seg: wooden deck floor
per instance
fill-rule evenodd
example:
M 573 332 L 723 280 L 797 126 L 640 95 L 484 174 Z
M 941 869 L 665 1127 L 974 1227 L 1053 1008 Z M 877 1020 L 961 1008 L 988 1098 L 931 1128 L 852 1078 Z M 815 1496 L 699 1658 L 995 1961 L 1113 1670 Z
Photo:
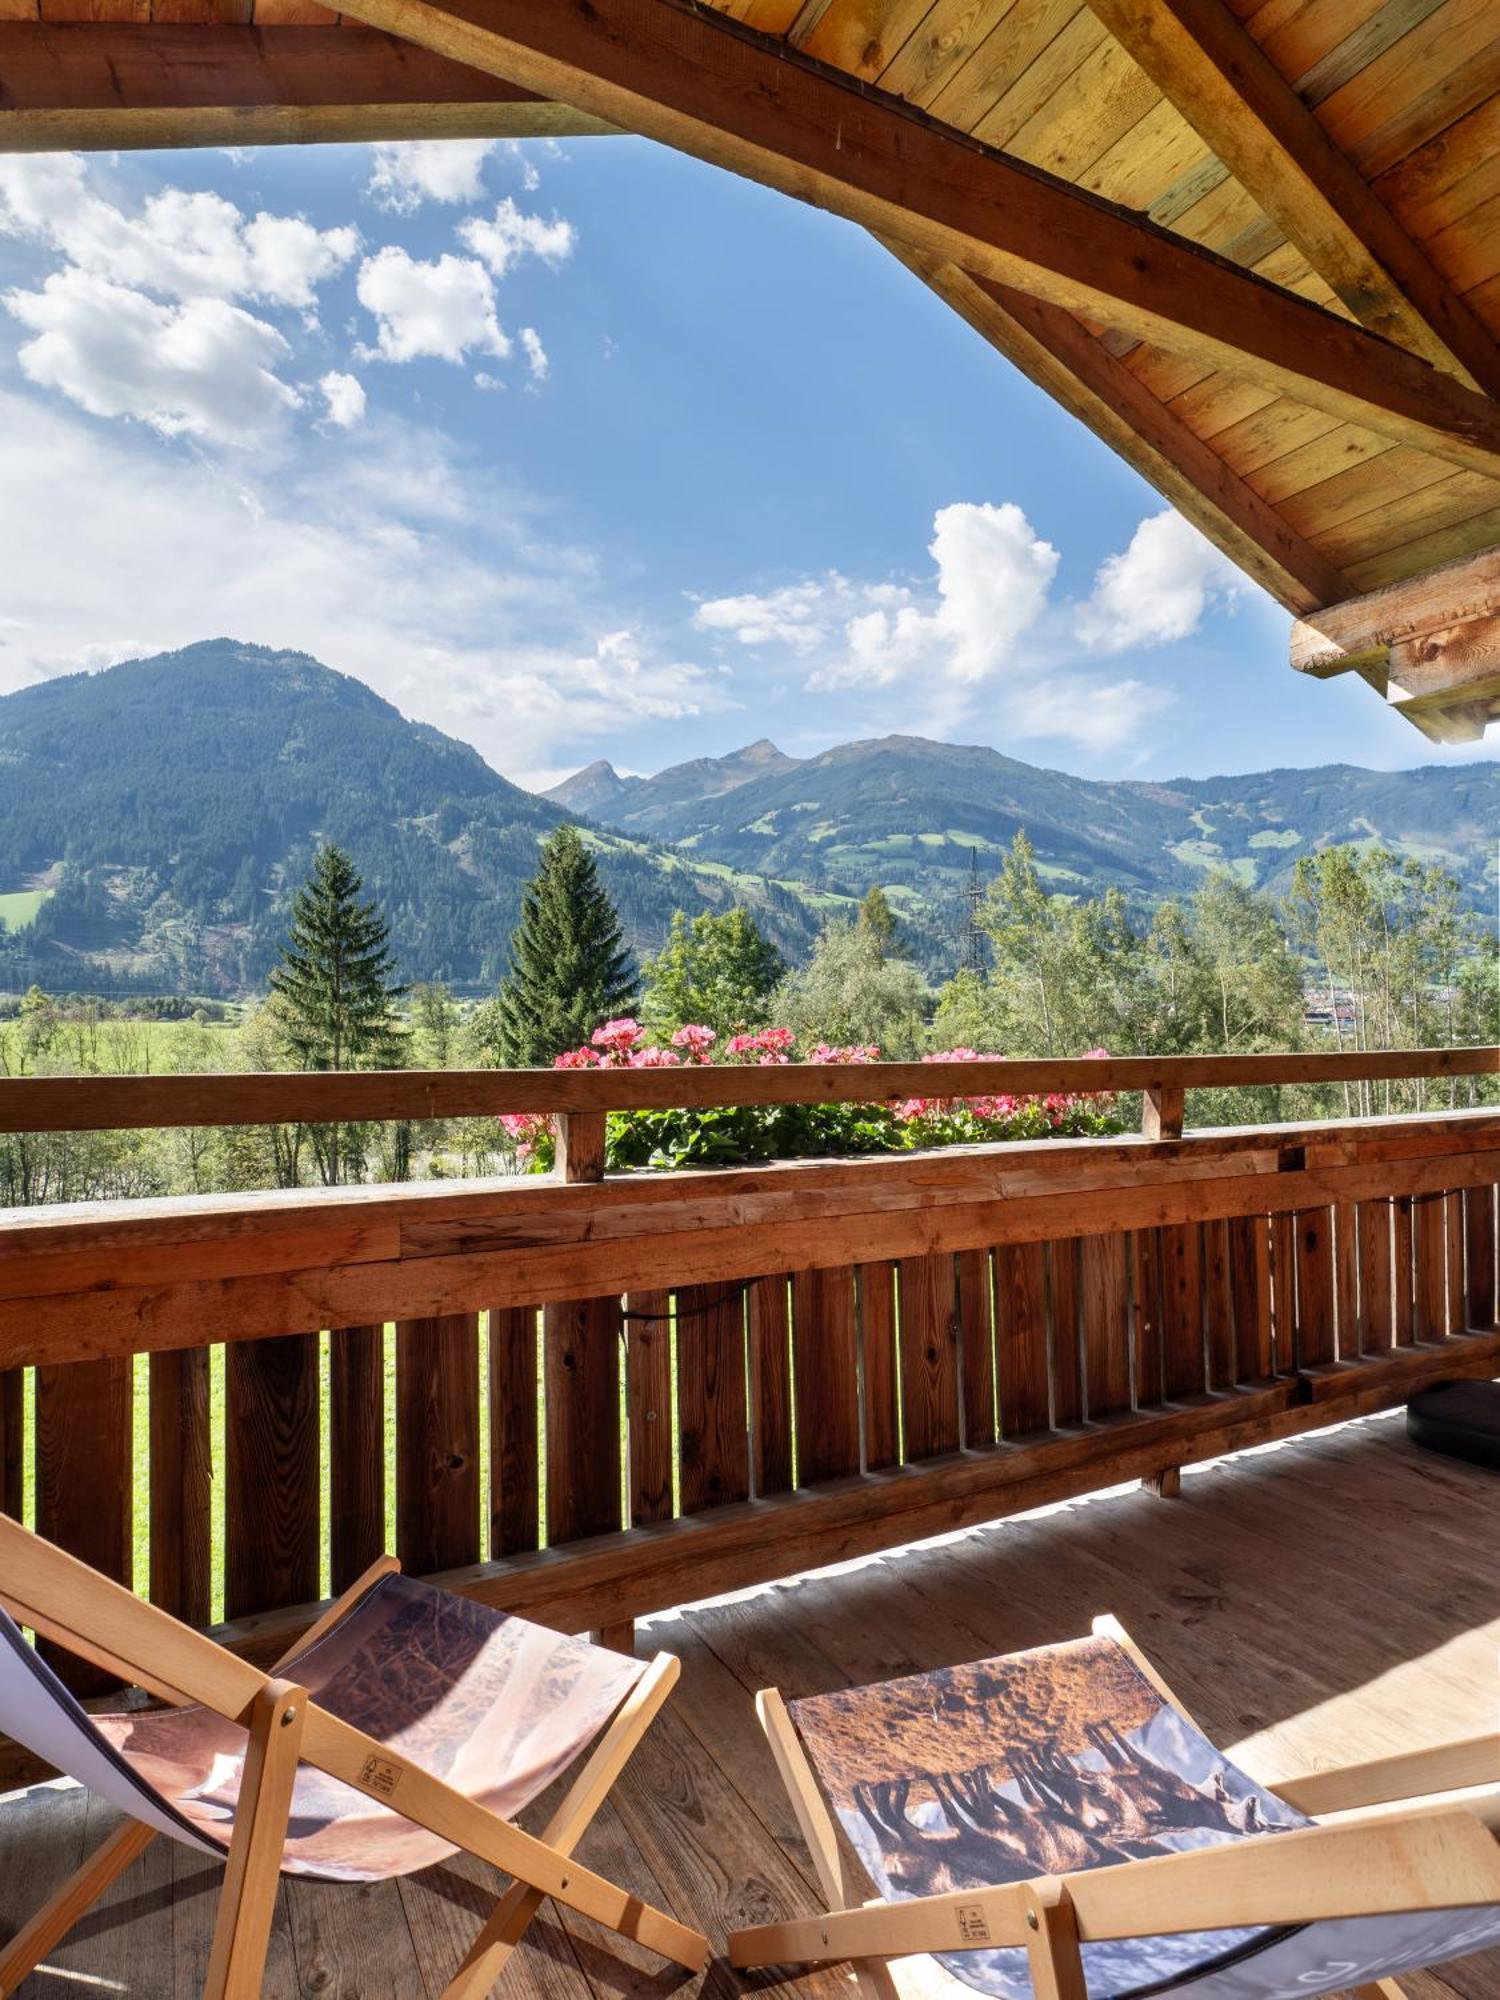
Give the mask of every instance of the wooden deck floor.
M 1368 1421 L 1191 1473 L 1175 1502 L 1140 1493 L 1103 1497 L 650 1623 L 641 1640 L 678 1651 L 686 1668 L 678 1692 L 582 1850 L 592 1865 L 705 1925 L 718 1943 L 730 1925 L 814 1907 L 808 1863 L 754 1720 L 751 1693 L 769 1682 L 798 1695 L 1078 1635 L 1105 1608 L 1118 1613 L 1213 1736 L 1263 1777 L 1494 1727 L 1500 1683 L 1500 1484 L 1492 1475 L 1413 1450 L 1397 1416 Z M 285 1883 L 266 1990 L 278 2000 L 418 2000 L 441 1993 L 492 1894 L 476 1868 L 456 1866 L 369 1890 Z M 23 1990 L 26 2000 L 117 1993 L 184 2000 L 201 1990 L 219 1870 L 184 1850 L 158 1842 Z M 649 2000 L 675 1992 L 726 2000 L 739 1986 L 721 1961 L 688 1983 L 547 1905 L 499 1989 L 519 2000 Z M 13 1927 L 106 1831 L 110 1816 L 75 1788 L 53 1785 L 0 1804 L 0 1923 Z M 1500 2000 L 1500 1952 L 1404 1982 L 1414 2000 Z M 828 1973 L 799 1983 L 798 2000 L 847 1997 L 847 1983 Z

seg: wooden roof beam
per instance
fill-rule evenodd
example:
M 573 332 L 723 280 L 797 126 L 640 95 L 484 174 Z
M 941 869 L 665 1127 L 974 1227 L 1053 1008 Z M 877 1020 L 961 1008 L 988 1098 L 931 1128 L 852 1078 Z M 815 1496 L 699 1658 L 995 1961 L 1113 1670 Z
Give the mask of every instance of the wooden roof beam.
M 1306 612 L 1347 592 L 1348 580 L 1302 537 L 1075 317 L 1059 308 L 962 271 L 958 267 L 891 242 L 886 246 L 1029 378 L 1112 447 L 1220 549 L 1295 614 Z
M 1291 663 L 1296 670 L 1322 679 L 1353 670 L 1371 682 L 1391 704 L 1435 741 L 1473 741 L 1483 736 L 1489 721 L 1500 718 L 1500 550 L 1489 549 L 1368 594 L 1338 602 L 1306 615 L 1292 630 Z
M 1089 0 L 1090 8 L 1210 149 L 1364 325 L 1493 395 L 1500 394 L 1500 347 L 1404 230 L 1223 0 Z
M 360 28 L 31 21 L 0 21 L 0 148 L 11 151 L 347 141 L 439 136 L 490 137 L 572 136 L 606 130 L 597 119 L 378 31 Z
M 1113 205 L 954 132 L 912 109 L 735 22 L 674 0 L 348 0 L 343 12 L 459 61 L 807 200 L 1009 287 L 1282 393 L 1489 477 L 1500 463 L 1500 407 L 1401 349 Z

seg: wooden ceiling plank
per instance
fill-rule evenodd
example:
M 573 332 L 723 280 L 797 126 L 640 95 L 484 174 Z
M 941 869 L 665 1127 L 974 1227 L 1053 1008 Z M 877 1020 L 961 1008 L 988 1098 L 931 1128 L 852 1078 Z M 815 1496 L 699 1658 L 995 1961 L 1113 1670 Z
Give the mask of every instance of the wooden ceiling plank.
M 1290 660 L 1295 670 L 1321 679 L 1353 670 L 1385 689 L 1386 700 L 1431 735 L 1450 741 L 1476 740 L 1500 699 L 1500 550 L 1492 549 L 1407 579 L 1398 584 L 1325 607 L 1293 627 Z
M 608 129 L 594 119 L 372 29 L 361 28 L 91 23 L 0 23 L 0 145 L 10 150 L 218 145 L 443 135 L 470 137 L 567 136 Z
M 1177 417 L 1067 312 L 966 273 L 954 265 L 889 242 L 887 247 L 1028 377 L 1108 443 L 1231 558 L 1290 609 L 1308 608 L 1348 589 L 1343 577 L 1307 542 L 1295 534 Z
M 1200 134 L 1206 144 L 1364 325 L 1492 394 L 1500 393 L 1500 348 L 1402 228 L 1263 51 L 1218 0 L 1089 0 L 1092 9 Z
M 1422 572 L 1430 568 L 1500 543 L 1500 506 L 1478 512 L 1465 520 L 1387 547 L 1369 557 L 1350 563 L 1345 574 L 1360 591 L 1372 590 Z
M 1491 471 L 1500 452 L 1500 407 L 1368 332 L 1263 284 L 1130 215 L 1004 156 L 968 145 L 887 99 L 676 0 L 352 0 L 345 13 L 593 115 L 792 193 L 984 276 L 1300 398 L 1342 421 L 1359 421 L 1468 469 Z

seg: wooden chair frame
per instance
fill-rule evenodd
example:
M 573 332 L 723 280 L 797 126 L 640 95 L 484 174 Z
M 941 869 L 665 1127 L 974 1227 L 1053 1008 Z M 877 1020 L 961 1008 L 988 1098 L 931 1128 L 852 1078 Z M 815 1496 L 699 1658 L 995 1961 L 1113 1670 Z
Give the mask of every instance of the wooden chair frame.
M 935 1895 L 892 1904 L 879 1899 L 855 1907 L 835 1824 L 779 1691 L 760 1692 L 756 1707 L 828 1905 L 827 1914 L 737 1930 L 729 1939 L 729 1960 L 737 1968 L 850 1961 L 865 2000 L 895 2000 L 889 1958 L 1011 1946 L 1027 1949 L 1035 2000 L 1088 2000 L 1079 1946 L 1086 1941 L 1500 1904 L 1500 1734 L 1318 1774 L 1272 1788 L 1291 1805 L 1349 1815 L 1326 1824 L 1016 1884 Z M 1163 1697 L 1187 1714 L 1115 1618 L 1101 1617 L 1093 1630 L 1122 1644 Z M 1378 1981 L 1358 1990 L 1366 2000 L 1400 2000 L 1394 1981 Z
M 296 1683 L 258 1669 L 10 1520 L 0 1517 L 0 1600 L 17 1622 L 175 1706 L 200 1705 L 249 1729 L 250 1741 L 214 1935 L 204 2000 L 257 2000 L 261 1987 L 297 1764 L 307 1762 L 513 1878 L 444 1993 L 444 2000 L 478 2000 L 489 1992 L 544 1897 L 553 1899 L 695 1972 L 708 1961 L 707 1938 L 571 1859 L 573 1851 L 677 1679 L 680 1662 L 658 1654 L 619 1705 L 541 1836 L 533 1836 L 317 1704 Z M 151 1828 L 130 1820 L 110 1837 L 0 1953 L 0 1996 L 10 1996 L 81 1915 L 156 1836 Z M 397 1562 L 385 1556 L 351 1586 L 299 1642 L 299 1649 L 325 1633 Z

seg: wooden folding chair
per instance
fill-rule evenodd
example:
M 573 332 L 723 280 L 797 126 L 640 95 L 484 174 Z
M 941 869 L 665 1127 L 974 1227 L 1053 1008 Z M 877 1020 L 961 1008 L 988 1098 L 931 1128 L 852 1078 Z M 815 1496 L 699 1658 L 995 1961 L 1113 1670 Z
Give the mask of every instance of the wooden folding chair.
M 96 1898 L 160 1832 L 226 1860 L 205 2000 L 249 2000 L 260 1993 L 280 1873 L 365 1882 L 407 1872 L 462 1850 L 512 1877 L 448 1987 L 443 2000 L 478 2000 L 488 1992 L 547 1895 L 691 1970 L 707 1962 L 707 1939 L 575 1861 L 572 1853 L 678 1676 L 678 1661 L 665 1653 L 646 1665 L 493 1611 L 401 1576 L 393 1559 L 382 1559 L 342 1596 L 272 1674 L 261 1671 L 2 1516 L 0 1523 L 0 1727 L 122 1808 L 129 1818 L 0 1953 L 0 1995 L 10 1996 Z M 21 1625 L 169 1703 L 169 1708 L 112 1716 L 87 1714 L 19 1633 Z M 598 1739 L 542 1834 L 526 1834 L 511 1817 Z M 394 1734 L 360 1726 L 378 1713 L 395 1719 Z
M 757 1709 L 826 1899 L 827 1914 L 738 1930 L 728 1941 L 733 1966 L 849 1963 L 866 2000 L 895 2000 L 889 1960 L 928 1953 L 959 1980 L 996 2000 L 1067 2000 L 1169 1993 L 1228 2000 L 1356 1989 L 1363 2000 L 1401 2000 L 1393 1977 L 1500 1942 L 1500 1735 L 1261 1788 L 1216 1751 L 1114 1619 L 1101 1618 L 1092 1639 L 787 1705 L 774 1688 L 759 1695 Z M 839 1835 L 883 1893 L 863 1903 Z

